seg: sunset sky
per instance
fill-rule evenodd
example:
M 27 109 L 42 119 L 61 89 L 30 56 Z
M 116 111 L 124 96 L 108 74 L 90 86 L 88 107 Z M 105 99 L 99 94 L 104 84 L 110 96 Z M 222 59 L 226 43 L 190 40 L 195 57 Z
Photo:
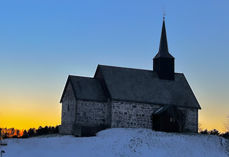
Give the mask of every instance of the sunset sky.
M 9 0 L 0 2 L 0 127 L 14 127 L 20 129 L 50 125 L 59 125 L 61 118 L 61 106 L 59 102 L 68 74 L 74 75 L 93 76 L 97 65 L 101 64 L 146 69 L 152 69 L 152 59 L 158 51 L 162 22 L 163 13 L 166 13 L 166 23 L 169 51 L 175 58 L 175 71 L 184 73 L 202 108 L 198 115 L 201 128 L 211 129 L 215 128 L 221 131 L 225 131 L 226 118 L 229 114 L 229 8 L 229 0 L 194 0 L 190 1 L 170 0 L 85 0 Z

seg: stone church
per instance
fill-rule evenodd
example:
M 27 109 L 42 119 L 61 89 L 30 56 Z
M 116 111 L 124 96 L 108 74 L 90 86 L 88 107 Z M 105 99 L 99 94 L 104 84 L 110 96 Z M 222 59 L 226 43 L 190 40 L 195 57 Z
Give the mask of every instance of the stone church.
M 98 65 L 94 77 L 70 76 L 68 78 L 60 101 L 62 104 L 62 116 L 60 130 L 60 134 L 71 134 L 77 136 L 87 136 L 95 134 L 98 131 L 107 128 L 149 128 L 157 131 L 178 132 L 198 132 L 198 110 L 201 109 L 199 104 L 183 73 L 175 73 L 174 68 L 174 62 L 175 58 L 169 53 L 168 48 L 165 24 L 164 19 L 163 21 L 159 50 L 153 60 L 153 70 L 147 70 L 112 66 L 102 65 Z

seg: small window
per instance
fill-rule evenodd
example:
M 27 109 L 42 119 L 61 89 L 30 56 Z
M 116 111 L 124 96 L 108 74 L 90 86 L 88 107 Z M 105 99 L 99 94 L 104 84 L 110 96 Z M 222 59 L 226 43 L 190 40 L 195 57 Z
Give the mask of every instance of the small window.
M 68 112 L 70 110 L 69 107 L 69 103 L 67 108 Z

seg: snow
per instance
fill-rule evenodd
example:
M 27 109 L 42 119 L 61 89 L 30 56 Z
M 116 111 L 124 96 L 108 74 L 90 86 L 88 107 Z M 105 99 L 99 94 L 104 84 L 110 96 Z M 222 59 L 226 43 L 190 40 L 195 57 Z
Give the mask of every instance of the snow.
M 228 141 L 220 137 L 208 135 L 186 134 L 156 132 L 149 129 L 124 129 L 119 128 L 115 129 L 108 129 L 100 132 L 94 137 L 79 137 L 55 135 L 56 136 L 46 136 L 23 139 L 8 139 L 5 141 L 9 144 L 5 147 L 1 147 L 0 149 L 6 152 L 2 157 L 49 157 L 53 156 L 58 157 L 227 157 L 228 155 L 226 151 L 226 145 L 228 145 Z

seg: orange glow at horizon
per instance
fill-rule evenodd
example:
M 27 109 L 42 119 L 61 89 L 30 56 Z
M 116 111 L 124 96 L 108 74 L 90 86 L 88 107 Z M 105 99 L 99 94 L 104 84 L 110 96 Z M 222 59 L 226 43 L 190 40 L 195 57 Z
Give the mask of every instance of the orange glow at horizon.
M 26 115 L 23 114 L 23 116 L 18 114 L 19 115 L 10 115 L 6 117 L 4 116 L 3 118 L 1 115 L 0 120 L 1 118 L 0 128 L 13 128 L 23 130 L 27 130 L 31 128 L 37 128 L 40 126 L 44 127 L 45 126 L 53 126 L 60 125 L 60 114 L 51 118 L 47 116 L 44 115 L 40 117 L 38 116 L 32 116 L 28 114 Z M 221 132 L 225 132 L 226 130 L 224 123 L 219 123 L 218 120 L 213 121 L 210 123 L 200 114 L 199 113 L 200 117 L 199 120 L 200 128 L 204 130 L 204 129 L 213 130 L 211 129 L 216 129 L 220 131 Z M 25 117 L 28 115 L 29 118 Z M 29 120 L 32 119 L 34 120 Z
M 55 104 L 56 100 L 52 101 L 47 101 L 46 103 L 44 98 L 44 101 L 36 101 L 20 100 L 18 99 L 14 101 L 8 102 L 3 102 L 4 99 L 0 99 L 1 100 L 0 104 L 1 108 L 0 113 L 0 128 L 13 128 L 22 130 L 22 129 L 26 130 L 32 128 L 37 128 L 40 126 L 44 127 L 45 126 L 55 126 L 60 124 L 61 114 L 60 104 L 56 102 Z
M 23 130 L 21 129 L 37 128 L 40 126 L 44 127 L 45 126 L 55 126 L 61 124 L 61 104 L 59 103 L 59 99 L 60 95 L 56 94 L 57 95 L 50 95 L 50 99 L 45 93 L 37 98 L 32 96 L 28 93 L 23 95 L 27 95 L 28 97 L 23 96 L 24 99 L 21 98 L 22 96 L 16 96 L 5 93 L 0 93 L 0 104 L 1 108 L 0 113 L 0 128 L 13 128 Z M 197 94 L 202 99 L 198 99 L 202 108 L 199 112 L 199 120 L 200 128 L 209 130 L 216 129 L 222 132 L 226 132 L 225 124 L 228 111 L 222 108 L 216 108 L 216 105 L 214 105 L 214 102 L 206 101 L 208 99 L 203 99 L 205 95 Z M 222 103 L 221 106 L 226 105 L 226 103 Z M 56 93 L 62 93 L 60 91 Z
M 8 138 L 11 138 L 17 136 L 15 137 L 19 137 L 23 136 L 23 132 L 24 130 L 23 129 L 21 130 L 9 128 L 3 128 L 1 131 L 1 135 L 7 134 Z
M 14 111 L 5 109 L 6 113 L 0 115 L 0 120 L 1 118 L 0 124 L 0 128 L 13 128 L 23 130 L 21 129 L 27 130 L 31 128 L 37 128 L 40 126 L 44 127 L 45 126 L 53 126 L 60 125 L 61 121 L 61 116 L 60 109 L 59 109 L 55 111 L 54 110 L 46 111 L 41 109 L 39 110 L 33 111 L 27 110 L 29 111 Z M 226 131 L 224 123 L 225 121 L 224 116 L 217 118 L 209 119 L 212 121 L 210 122 L 209 123 L 208 117 L 206 111 L 201 111 L 200 109 L 199 116 L 199 120 L 200 128 L 202 129 L 206 129 L 210 130 L 215 129 L 219 130 L 220 132 L 224 132 Z
M 1 122 L 0 123 L 0 128 L 9 128 L 22 129 L 26 130 L 32 128 L 37 128 L 40 126 L 44 127 L 45 126 L 55 126 L 60 124 L 60 114 L 59 114 L 55 112 L 47 113 L 40 111 L 41 112 L 36 111 L 32 112 L 33 111 L 30 111 L 26 112 L 17 113 L 13 112 L 9 113 L 6 115 L 0 115 Z

